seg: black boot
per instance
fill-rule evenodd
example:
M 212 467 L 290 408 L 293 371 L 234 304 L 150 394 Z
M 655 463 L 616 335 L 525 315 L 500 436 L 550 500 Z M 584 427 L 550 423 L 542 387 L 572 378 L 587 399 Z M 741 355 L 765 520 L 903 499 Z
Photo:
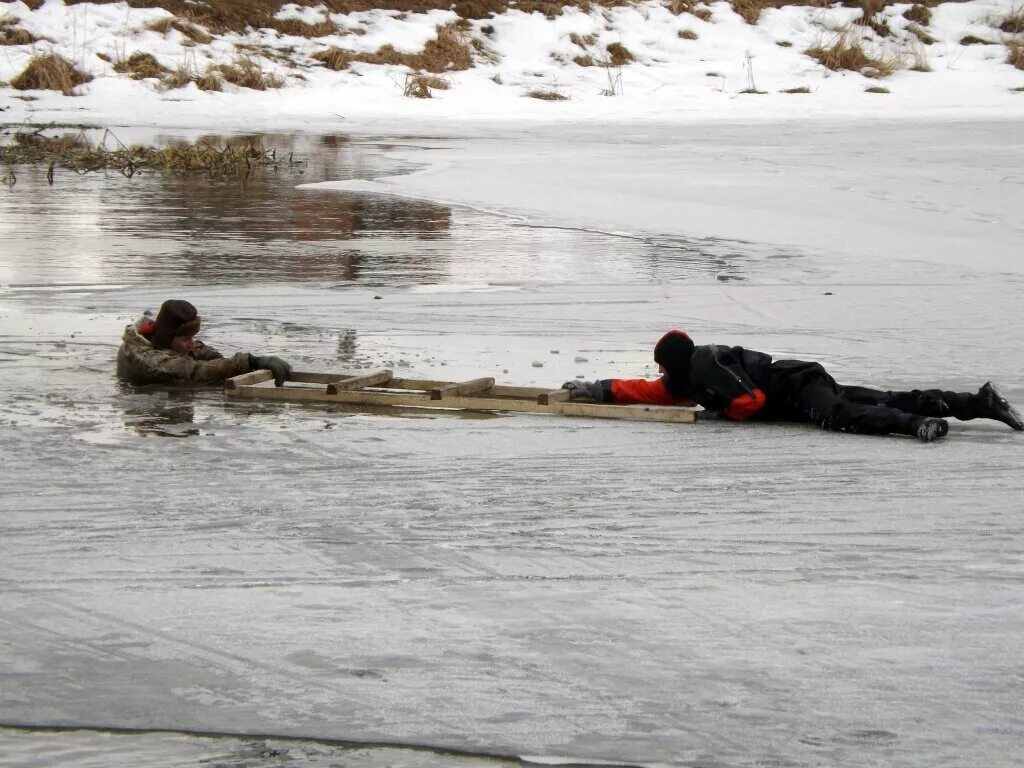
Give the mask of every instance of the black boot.
M 1000 393 L 991 380 L 981 387 L 977 395 L 978 401 L 978 417 L 996 420 L 1006 424 L 1016 431 L 1024 431 L 1024 420 L 1021 415 Z
M 923 442 L 931 442 L 946 435 L 948 431 L 948 423 L 943 419 L 931 417 L 924 417 L 926 418 L 915 419 L 911 426 L 914 435 Z

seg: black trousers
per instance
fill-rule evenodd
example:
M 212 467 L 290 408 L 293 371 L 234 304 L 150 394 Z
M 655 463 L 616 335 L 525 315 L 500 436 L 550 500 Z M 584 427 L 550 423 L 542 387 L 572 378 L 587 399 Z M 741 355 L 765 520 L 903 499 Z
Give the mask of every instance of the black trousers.
M 766 392 L 767 403 L 762 416 L 764 420 L 780 420 L 817 423 L 825 429 L 862 434 L 914 434 L 913 424 L 918 418 L 926 416 L 968 420 L 978 416 L 978 399 L 976 395 L 935 389 L 904 391 L 889 391 L 838 384 L 819 363 L 782 359 L 773 363 L 769 371 Z

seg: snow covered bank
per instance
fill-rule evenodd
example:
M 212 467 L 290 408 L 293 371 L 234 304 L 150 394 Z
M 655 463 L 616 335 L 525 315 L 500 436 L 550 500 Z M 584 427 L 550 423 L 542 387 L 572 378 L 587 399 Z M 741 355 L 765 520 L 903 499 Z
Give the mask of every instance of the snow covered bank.
M 57 53 L 93 79 L 66 96 L 55 91 L 0 88 L 4 122 L 43 121 L 108 124 L 284 128 L 314 125 L 393 124 L 393 120 L 620 120 L 795 119 L 830 116 L 927 117 L 1024 117 L 1024 73 L 1007 61 L 1024 39 L 1006 20 L 1019 13 L 1012 0 L 973 0 L 914 12 L 910 3 L 887 5 L 867 26 L 861 8 L 769 7 L 750 25 L 725 1 L 675 14 L 683 5 L 650 0 L 627 7 L 566 8 L 555 18 L 513 10 L 489 18 L 465 20 L 449 9 L 412 13 L 378 10 L 340 14 L 318 8 L 284 5 L 274 21 L 279 28 L 209 33 L 159 8 L 131 8 L 125 3 L 65 5 L 61 0 L 49 0 L 33 10 L 23 2 L 0 2 L 0 22 L 11 40 L 35 38 L 35 42 L 0 46 L 0 82 L 14 82 L 36 54 Z M 805 52 L 834 44 L 841 37 L 860 46 L 871 63 L 854 71 L 828 69 Z M 414 70 L 432 70 L 437 78 L 429 100 L 403 96 Z M 281 86 L 262 91 L 230 83 L 250 82 L 230 70 L 240 66 Z M 136 54 L 150 54 L 148 69 L 128 65 Z M 896 70 L 882 79 L 878 68 L 890 65 Z M 523 98 L 530 93 L 563 99 Z M 451 47 L 438 49 L 438 36 Z

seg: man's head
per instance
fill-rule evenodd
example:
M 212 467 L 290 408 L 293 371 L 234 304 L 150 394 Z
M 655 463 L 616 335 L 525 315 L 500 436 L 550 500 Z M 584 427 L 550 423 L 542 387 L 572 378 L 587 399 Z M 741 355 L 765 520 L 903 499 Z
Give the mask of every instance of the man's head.
M 665 334 L 657 343 L 654 349 L 654 358 L 669 381 L 679 387 L 684 386 L 689 382 L 691 366 L 691 359 L 694 349 L 694 343 L 686 333 L 678 330 L 672 330 Z
M 181 300 L 167 300 L 162 305 L 157 316 L 152 337 L 152 346 L 157 349 L 170 349 L 181 354 L 185 354 L 193 348 L 193 337 L 199 332 L 201 321 L 195 307 L 187 301 Z

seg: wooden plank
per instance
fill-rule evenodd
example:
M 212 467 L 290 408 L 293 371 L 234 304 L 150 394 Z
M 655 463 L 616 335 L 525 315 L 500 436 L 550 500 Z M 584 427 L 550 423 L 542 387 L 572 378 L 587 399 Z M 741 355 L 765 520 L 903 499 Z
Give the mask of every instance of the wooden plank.
M 493 377 L 484 377 L 459 383 L 455 383 L 431 389 L 430 394 L 432 400 L 438 400 L 453 396 L 471 394 L 491 389 L 494 385 L 495 381 Z
M 235 389 L 240 386 L 251 385 L 273 379 L 273 374 L 270 370 L 264 369 L 254 371 L 229 378 L 224 383 L 225 391 L 230 391 Z
M 556 390 L 547 392 L 537 396 L 537 402 L 543 405 L 546 405 L 558 402 L 564 402 L 569 400 L 571 395 L 570 391 L 565 389 Z
M 288 382 L 299 383 L 329 384 L 338 381 L 360 375 L 356 372 L 320 373 L 293 371 L 288 378 Z
M 274 388 L 252 385 L 225 391 L 230 396 L 240 398 L 389 406 L 407 406 L 440 409 L 457 409 L 555 414 L 625 420 L 691 423 L 695 421 L 695 411 L 674 406 L 622 405 L 564 402 L 542 405 L 535 400 L 466 395 L 446 397 L 442 400 L 432 400 L 428 392 L 341 391 L 336 394 L 328 394 L 321 389 L 291 387 L 285 388 Z
M 540 395 L 551 391 L 550 388 L 532 387 L 523 387 L 496 384 L 488 390 L 488 394 L 497 396 L 518 397 L 535 399 Z M 414 379 L 395 378 L 389 383 L 388 388 L 412 390 L 421 390 L 428 391 L 454 384 L 458 384 L 460 382 Z
M 342 391 L 348 391 L 370 386 L 379 385 L 386 385 L 393 377 L 393 372 L 387 369 L 383 369 L 371 373 L 352 377 L 337 381 L 328 384 L 326 390 L 327 394 L 335 395 Z

